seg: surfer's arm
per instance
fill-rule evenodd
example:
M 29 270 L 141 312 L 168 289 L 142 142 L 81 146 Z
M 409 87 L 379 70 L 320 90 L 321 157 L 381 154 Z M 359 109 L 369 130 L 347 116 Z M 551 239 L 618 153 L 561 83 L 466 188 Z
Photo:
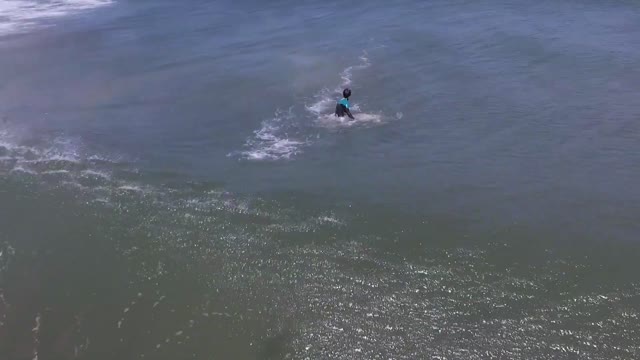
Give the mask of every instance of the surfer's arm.
M 355 119 L 353 115 L 351 113 L 349 108 L 344 107 L 344 109 L 346 113 L 349 117 L 349 118 L 353 120 Z

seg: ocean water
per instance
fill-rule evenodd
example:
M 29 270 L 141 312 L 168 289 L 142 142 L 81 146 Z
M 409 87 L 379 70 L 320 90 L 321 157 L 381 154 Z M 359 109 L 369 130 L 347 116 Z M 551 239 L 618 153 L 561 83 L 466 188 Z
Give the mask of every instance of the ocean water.
M 640 359 L 640 89 L 640 7 L 633 1 L 468 1 L 414 0 L 342 2 L 334 1 L 4 0 L 0 2 L 0 359 Z M 343 87 L 352 87 L 353 122 L 331 115 Z

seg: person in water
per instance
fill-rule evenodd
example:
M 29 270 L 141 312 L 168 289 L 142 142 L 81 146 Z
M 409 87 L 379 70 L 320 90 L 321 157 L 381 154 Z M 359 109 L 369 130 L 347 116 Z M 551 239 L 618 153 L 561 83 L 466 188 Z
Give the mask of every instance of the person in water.
M 346 114 L 350 119 L 354 120 L 354 118 L 350 111 L 349 97 L 351 96 L 351 89 L 347 88 L 343 90 L 343 97 L 336 105 L 335 112 L 335 116 L 342 117 Z

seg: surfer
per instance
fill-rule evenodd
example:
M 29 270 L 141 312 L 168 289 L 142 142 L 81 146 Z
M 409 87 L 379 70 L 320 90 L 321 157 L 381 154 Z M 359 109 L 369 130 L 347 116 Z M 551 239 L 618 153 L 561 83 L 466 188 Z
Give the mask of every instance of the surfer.
M 341 117 L 341 118 L 345 116 L 346 113 L 350 119 L 355 120 L 353 116 L 350 111 L 349 97 L 351 96 L 351 89 L 347 88 L 343 90 L 343 97 L 336 105 L 335 112 L 335 116 Z

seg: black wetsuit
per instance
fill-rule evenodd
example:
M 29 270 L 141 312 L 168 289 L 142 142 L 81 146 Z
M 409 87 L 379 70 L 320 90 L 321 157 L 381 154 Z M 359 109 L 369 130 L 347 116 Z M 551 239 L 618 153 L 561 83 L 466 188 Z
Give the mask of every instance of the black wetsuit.
M 354 118 L 350 111 L 349 106 L 350 108 L 349 102 L 347 98 L 342 98 L 336 105 L 335 111 L 335 115 L 339 117 L 345 117 L 345 113 L 350 119 L 354 119 Z

